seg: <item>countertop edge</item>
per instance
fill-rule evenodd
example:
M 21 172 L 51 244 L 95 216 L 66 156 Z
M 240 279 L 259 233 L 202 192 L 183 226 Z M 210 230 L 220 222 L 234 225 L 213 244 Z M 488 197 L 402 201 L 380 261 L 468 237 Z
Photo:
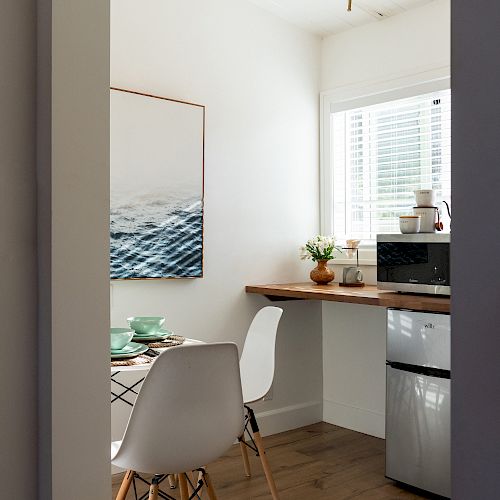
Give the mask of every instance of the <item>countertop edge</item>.
M 325 290 L 314 288 L 318 285 L 306 283 L 291 283 L 285 284 L 248 285 L 244 288 L 247 293 L 276 297 L 292 298 L 306 300 L 317 300 L 375 306 L 390 308 L 396 308 L 439 313 L 450 313 L 451 302 L 449 298 L 427 295 L 400 294 L 384 290 L 378 290 L 374 285 L 366 288 L 366 295 L 362 295 L 363 289 L 357 288 L 349 288 L 343 289 L 337 285 Z

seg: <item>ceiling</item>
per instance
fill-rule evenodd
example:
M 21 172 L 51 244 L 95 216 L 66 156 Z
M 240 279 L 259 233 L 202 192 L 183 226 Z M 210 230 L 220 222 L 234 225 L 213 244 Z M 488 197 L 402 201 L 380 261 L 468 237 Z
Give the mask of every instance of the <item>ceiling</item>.
M 272 13 L 306 30 L 321 36 L 325 36 L 343 31 L 361 25 L 382 20 L 405 11 L 428 3 L 435 0 L 352 0 L 352 11 L 347 13 L 347 0 L 250 0 L 251 2 Z

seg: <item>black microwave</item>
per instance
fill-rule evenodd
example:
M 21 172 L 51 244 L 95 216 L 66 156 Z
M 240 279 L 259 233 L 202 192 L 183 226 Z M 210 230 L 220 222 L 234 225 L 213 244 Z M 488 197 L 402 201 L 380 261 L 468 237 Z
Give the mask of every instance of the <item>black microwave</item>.
M 377 286 L 381 289 L 410 293 L 445 295 L 450 295 L 450 234 L 436 233 L 420 233 L 416 234 L 377 234 Z

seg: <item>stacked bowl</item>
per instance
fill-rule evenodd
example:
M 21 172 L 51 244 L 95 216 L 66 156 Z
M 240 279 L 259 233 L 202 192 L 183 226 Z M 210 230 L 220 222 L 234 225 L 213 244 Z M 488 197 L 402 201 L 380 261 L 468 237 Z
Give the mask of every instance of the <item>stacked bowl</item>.
M 134 330 L 127 328 L 110 328 L 110 350 L 111 358 L 114 359 L 127 358 L 134 357 L 146 351 L 148 347 L 135 342 L 131 342 L 135 334 Z
M 160 341 L 165 339 L 172 333 L 161 328 L 165 322 L 165 317 L 161 316 L 134 316 L 127 318 L 129 326 L 134 332 L 134 340 L 141 341 Z

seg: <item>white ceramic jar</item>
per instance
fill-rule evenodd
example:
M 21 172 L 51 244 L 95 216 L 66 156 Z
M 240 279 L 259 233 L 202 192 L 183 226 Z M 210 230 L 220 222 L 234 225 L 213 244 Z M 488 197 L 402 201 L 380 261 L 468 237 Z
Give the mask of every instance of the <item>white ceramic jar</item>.
M 414 207 L 413 212 L 415 216 L 420 216 L 420 228 L 419 232 L 424 233 L 434 233 L 436 230 L 436 221 L 437 207 Z
M 411 234 L 420 232 L 421 217 L 418 215 L 407 215 L 399 217 L 399 222 L 401 233 L 406 234 Z

